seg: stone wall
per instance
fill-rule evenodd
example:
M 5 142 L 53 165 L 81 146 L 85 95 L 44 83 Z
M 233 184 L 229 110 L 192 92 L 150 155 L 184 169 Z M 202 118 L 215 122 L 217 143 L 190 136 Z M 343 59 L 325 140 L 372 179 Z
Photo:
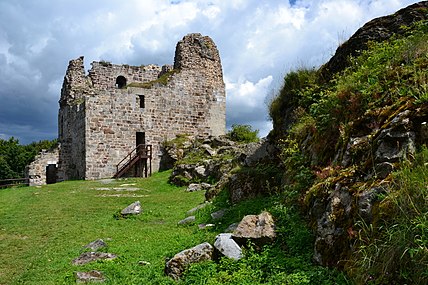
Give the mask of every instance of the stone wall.
M 161 67 L 154 65 L 139 66 L 117 65 L 105 62 L 93 62 L 88 75 L 82 73 L 83 57 L 71 61 L 65 77 L 60 101 L 59 122 L 59 140 L 62 146 L 60 154 L 60 172 L 64 179 L 95 179 L 114 176 L 116 165 L 132 150 L 136 147 L 136 133 L 145 133 L 145 143 L 153 145 L 153 172 L 159 169 L 162 142 L 174 138 L 177 134 L 206 135 L 221 135 L 225 133 L 225 90 L 219 53 L 212 39 L 198 34 L 186 35 L 177 45 L 176 49 L 174 67 L 167 65 Z
M 29 180 L 29 186 L 35 186 L 42 185 L 46 184 L 46 167 L 50 164 L 58 165 L 56 164 L 58 163 L 59 149 L 58 148 L 48 151 L 43 149 L 35 158 L 35 160 L 26 167 L 26 176 Z
M 62 107 L 59 113 L 59 141 L 61 145 L 61 150 L 59 153 L 59 162 L 58 179 L 61 180 L 77 179 L 84 178 L 86 166 L 86 102 L 73 101 L 73 103 Z

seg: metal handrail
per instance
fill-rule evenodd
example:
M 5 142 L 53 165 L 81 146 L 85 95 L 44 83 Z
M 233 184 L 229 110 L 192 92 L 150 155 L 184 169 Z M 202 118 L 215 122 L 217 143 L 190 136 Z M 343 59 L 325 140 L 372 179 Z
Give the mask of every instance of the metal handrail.
M 141 158 L 146 157 L 150 159 L 152 158 L 152 145 L 150 145 L 140 144 L 126 155 L 116 166 L 116 174 L 120 171 L 130 163 L 136 156 L 140 156 Z M 135 155 L 132 154 L 136 153 L 135 154 Z M 126 163 L 123 162 L 127 161 L 126 162 Z M 123 164 L 122 166 L 120 165 Z

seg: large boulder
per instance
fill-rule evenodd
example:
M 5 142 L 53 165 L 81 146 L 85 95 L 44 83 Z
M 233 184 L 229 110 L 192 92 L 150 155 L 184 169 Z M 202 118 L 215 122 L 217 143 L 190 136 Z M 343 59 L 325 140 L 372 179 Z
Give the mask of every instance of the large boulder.
M 246 245 L 247 241 L 251 241 L 257 245 L 260 246 L 267 244 L 273 241 L 276 237 L 274 220 L 270 213 L 265 211 L 258 215 L 248 215 L 243 218 L 234 231 L 232 237 L 238 244 L 242 245 Z
M 237 260 L 241 259 L 243 256 L 241 247 L 232 239 L 232 234 L 230 233 L 223 233 L 216 236 L 214 246 L 222 255 L 232 259 Z
M 189 249 L 184 250 L 178 253 L 172 258 L 166 262 L 165 269 L 165 274 L 171 277 L 176 280 L 180 278 L 187 267 L 191 264 L 209 260 L 212 260 L 214 249 L 209 243 L 205 242 Z

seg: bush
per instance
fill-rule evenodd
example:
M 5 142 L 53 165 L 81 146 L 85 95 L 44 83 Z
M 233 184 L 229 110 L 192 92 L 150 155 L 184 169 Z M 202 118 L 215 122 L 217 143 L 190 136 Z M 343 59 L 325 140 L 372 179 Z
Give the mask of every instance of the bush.
M 257 142 L 259 141 L 258 134 L 259 130 L 253 130 L 251 126 L 249 125 L 242 125 L 234 124 L 233 126 L 232 124 L 232 129 L 228 132 L 226 136 L 231 140 L 236 142 L 243 143 Z

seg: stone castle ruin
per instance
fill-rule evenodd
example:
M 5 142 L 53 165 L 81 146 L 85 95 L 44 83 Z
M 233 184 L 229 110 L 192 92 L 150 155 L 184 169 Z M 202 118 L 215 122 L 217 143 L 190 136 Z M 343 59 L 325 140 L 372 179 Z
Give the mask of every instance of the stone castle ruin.
M 162 153 L 162 143 L 181 134 L 208 136 L 216 136 L 225 134 L 225 116 L 226 98 L 221 63 L 218 50 L 211 38 L 197 34 L 189 34 L 177 43 L 173 65 L 158 66 L 154 65 L 139 66 L 117 65 L 106 62 L 93 62 L 88 74 L 85 73 L 83 57 L 71 60 L 67 69 L 61 92 L 58 121 L 59 127 L 58 141 L 60 145 L 57 166 L 57 180 L 84 179 L 96 179 L 146 173 L 148 169 L 155 171 L 159 170 Z M 47 174 L 32 172 L 28 176 L 42 176 Z M 133 159 L 134 155 L 144 159 Z

